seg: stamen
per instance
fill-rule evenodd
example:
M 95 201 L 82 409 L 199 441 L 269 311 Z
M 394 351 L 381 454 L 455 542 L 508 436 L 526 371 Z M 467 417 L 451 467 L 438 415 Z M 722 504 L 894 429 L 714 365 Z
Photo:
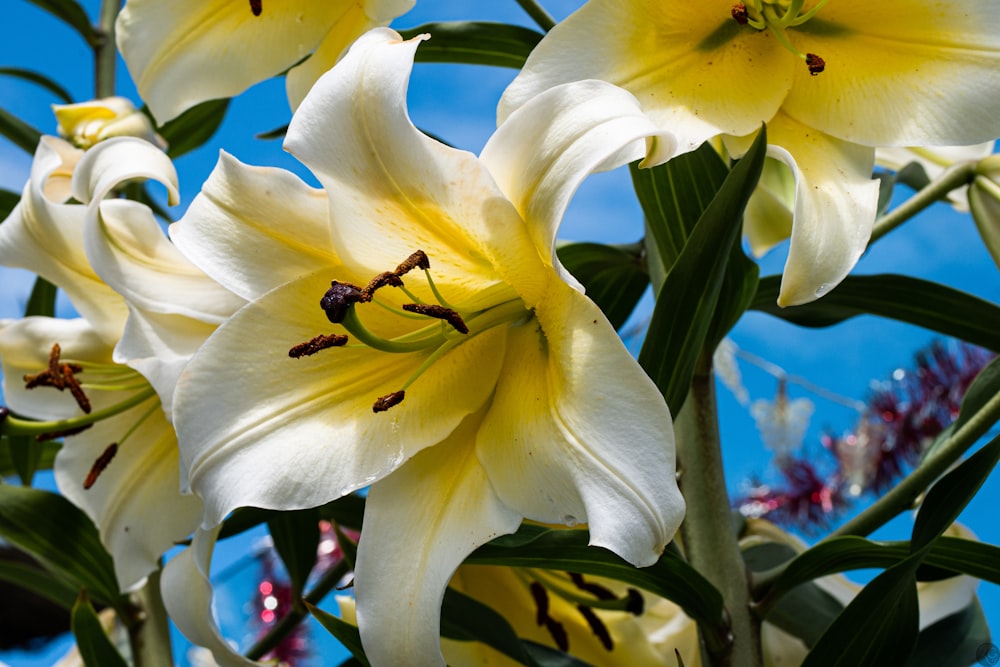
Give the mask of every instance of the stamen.
M 250 0 L 250 6 L 252 13 L 255 17 L 260 16 L 262 12 L 262 0 Z
M 627 598 L 626 611 L 636 616 L 641 615 L 644 611 L 644 598 L 638 590 L 630 587 L 627 591 Z
M 331 287 L 321 299 L 320 305 L 331 323 L 337 324 L 341 323 L 353 304 L 366 300 L 361 289 L 351 284 L 332 281 Z
M 601 643 L 604 648 L 609 652 L 613 650 L 614 644 L 606 626 L 596 614 L 588 606 L 579 605 L 577 609 L 587 621 L 592 631 Z
M 370 281 L 366 287 L 361 290 L 362 294 L 362 301 L 367 302 L 371 301 L 375 292 L 379 289 L 386 286 L 403 287 L 403 282 L 396 273 L 390 272 L 384 272 L 377 275 Z
M 734 20 L 741 25 L 746 25 L 748 22 L 748 15 L 746 5 L 740 2 L 732 6 L 731 14 Z
M 343 346 L 348 342 L 348 336 L 336 334 L 329 335 L 319 335 L 305 342 L 293 346 L 288 352 L 289 357 L 294 358 L 299 358 L 312 355 L 329 348 Z
M 26 389 L 33 389 L 40 386 L 46 386 L 55 388 L 61 391 L 68 389 L 83 412 L 89 414 L 92 408 L 91 404 L 74 374 L 84 371 L 81 365 L 73 363 L 60 363 L 61 348 L 58 343 L 54 343 L 50 351 L 48 366 L 45 370 L 35 374 L 27 374 L 23 376 Z
M 95 461 L 86 478 L 83 484 L 84 490 L 89 490 L 96 482 L 99 476 L 108 466 L 117 453 L 118 447 L 118 443 L 111 443 Z
M 811 75 L 816 76 L 825 70 L 825 60 L 816 54 L 808 53 L 806 55 L 805 61 Z
M 618 597 L 610 590 L 598 584 L 591 582 L 587 582 L 582 574 L 569 572 L 568 574 L 571 580 L 579 589 L 590 593 L 600 600 L 612 600 Z
M 429 259 L 425 253 L 421 250 L 417 250 L 401 263 L 397 267 L 393 273 L 397 276 L 401 276 L 416 268 L 425 270 L 429 270 L 430 266 Z
M 402 402 L 405 396 L 405 390 L 400 390 L 381 397 L 376 400 L 373 405 L 373 412 L 377 413 L 386 411 Z
M 550 617 L 545 618 L 545 626 L 556 645 L 562 652 L 568 652 L 569 646 L 568 636 L 563 625 Z
M 468 334 L 469 330 L 467 326 L 457 311 L 439 305 L 421 304 L 403 304 L 402 309 L 408 312 L 420 314 L 446 321 L 457 331 L 462 334 Z
M 63 438 L 75 435 L 87 430 L 93 426 L 93 424 L 84 424 L 84 425 L 74 428 L 67 429 L 42 433 L 35 435 L 35 441 L 40 442 L 54 440 L 59 438 Z
M 539 581 L 531 581 L 529 588 L 530 592 L 534 600 L 536 607 L 536 625 L 543 626 L 548 617 L 549 601 L 547 590 Z

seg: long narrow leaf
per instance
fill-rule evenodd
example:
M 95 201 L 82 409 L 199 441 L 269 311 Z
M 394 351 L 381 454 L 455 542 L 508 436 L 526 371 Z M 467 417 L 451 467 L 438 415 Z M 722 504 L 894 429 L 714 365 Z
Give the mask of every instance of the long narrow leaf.
M 26 0 L 62 20 L 75 29 L 84 39 L 88 44 L 93 45 L 97 43 L 98 37 L 86 13 L 80 3 L 75 0 Z
M 531 51 L 544 35 L 524 27 L 500 23 L 461 21 L 430 23 L 399 31 L 405 40 L 423 33 L 431 34 L 431 39 L 421 44 L 416 54 L 416 62 L 460 63 L 465 64 L 487 65 L 520 69 Z
M 79 597 L 71 612 L 71 626 L 81 658 L 86 667 L 127 667 L 127 663 L 111 642 L 85 592 L 81 592 Z
M 587 295 L 599 306 L 616 329 L 620 328 L 632 313 L 649 283 L 649 278 L 636 254 L 627 252 L 622 248 L 594 243 L 574 243 L 558 247 L 558 255 L 565 268 L 584 285 Z
M 0 109 L 0 134 L 29 154 L 34 154 L 42 133 L 29 124 L 3 109 Z
M 532 667 L 539 667 L 526 650 L 513 629 L 504 617 L 488 606 L 456 590 L 448 588 L 445 593 L 442 609 L 441 631 L 442 637 L 466 641 L 479 641 L 520 663 Z
M 63 87 L 52 79 L 32 70 L 10 67 L 0 67 L 0 75 L 3 75 L 31 82 L 40 86 L 51 92 L 58 97 L 64 102 L 68 104 L 74 101 L 69 92 Z
M 306 607 L 325 629 L 329 632 L 349 650 L 357 662 L 364 667 L 371 667 L 361 643 L 360 634 L 357 627 L 310 604 L 305 602 Z

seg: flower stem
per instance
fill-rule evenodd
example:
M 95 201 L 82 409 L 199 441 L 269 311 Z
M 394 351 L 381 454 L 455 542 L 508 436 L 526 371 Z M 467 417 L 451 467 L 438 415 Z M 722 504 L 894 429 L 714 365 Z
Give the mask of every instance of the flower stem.
M 114 31 L 115 23 L 121 4 L 120 0 L 102 0 L 98 21 L 96 28 L 97 40 L 93 46 L 95 67 L 95 98 L 103 98 L 115 95 L 116 61 L 117 56 Z
M 252 660 L 258 660 L 278 646 L 285 637 L 307 616 L 308 612 L 303 604 L 295 604 L 293 608 L 283 617 L 260 639 L 247 651 L 246 657 Z M 341 560 L 320 577 L 316 584 L 309 593 L 305 595 L 303 599 L 316 607 L 323 599 L 349 571 L 351 565 L 345 560 Z
M 720 667 L 760 667 L 761 659 L 759 622 L 751 613 L 747 570 L 740 552 L 731 517 L 731 511 L 724 475 L 714 384 L 710 353 L 703 353 L 696 368 L 690 391 L 675 423 L 680 487 L 687 504 L 687 513 L 681 529 L 687 559 L 722 593 L 730 617 L 733 641 L 724 651 L 709 651 L 710 664 Z
M 976 174 L 977 162 L 971 161 L 955 165 L 946 170 L 935 180 L 930 183 L 905 202 L 881 218 L 875 224 L 871 235 L 870 244 L 874 242 L 920 212 L 934 203 L 942 199 L 955 188 L 971 183 Z
M 172 667 L 173 663 L 168 617 L 160 593 L 160 570 L 156 570 L 148 578 L 146 584 L 130 596 L 137 607 L 137 615 L 126 623 L 128 631 L 134 667 Z
M 553 28 L 556 24 L 555 19 L 542 7 L 534 0 L 516 0 L 521 7 L 543 30 L 547 32 Z

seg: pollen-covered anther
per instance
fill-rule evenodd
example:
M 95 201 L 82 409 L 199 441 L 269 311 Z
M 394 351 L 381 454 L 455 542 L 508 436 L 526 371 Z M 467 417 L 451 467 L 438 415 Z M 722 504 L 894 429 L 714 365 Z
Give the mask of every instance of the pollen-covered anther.
M 319 335 L 305 342 L 296 345 L 289 349 L 288 356 L 292 358 L 299 358 L 312 355 L 328 348 L 344 346 L 348 341 L 348 336 L 337 334 L 332 334 L 328 335 Z
M 582 605 L 578 605 L 577 609 L 588 623 L 593 633 L 601 643 L 605 650 L 612 651 L 614 647 L 614 643 L 606 626 L 591 608 Z
M 372 408 L 374 413 L 378 413 L 386 411 L 402 402 L 405 396 L 405 390 L 401 390 L 386 395 L 379 398 L 375 401 Z
M 41 386 L 52 387 L 62 391 L 68 389 L 83 412 L 89 414 L 92 408 L 90 402 L 75 375 L 83 370 L 80 365 L 72 363 L 62 363 L 60 359 L 61 349 L 58 343 L 54 343 L 50 351 L 47 369 L 35 374 L 27 374 L 23 376 L 26 389 L 33 389 Z
M 825 70 L 825 60 L 817 54 L 807 53 L 805 62 L 806 62 L 810 74 L 814 76 L 819 74 Z
M 547 591 L 541 583 L 533 580 L 530 584 L 529 589 L 536 606 L 536 623 L 539 627 L 544 626 L 547 618 L 548 618 L 549 600 Z
M 630 587 L 627 591 L 627 598 L 626 611 L 636 616 L 640 616 L 644 611 L 644 607 L 645 603 L 642 594 L 636 589 Z
M 402 287 L 404 283 L 395 272 L 384 272 L 377 275 L 361 290 L 362 294 L 362 301 L 367 302 L 371 301 L 375 292 L 379 289 L 386 286 L 398 287 Z
M 408 312 L 419 314 L 443 320 L 449 323 L 458 332 L 464 334 L 468 334 L 469 330 L 463 319 L 456 311 L 439 305 L 429 304 L 403 304 L 402 309 Z
M 250 0 L 249 4 L 250 4 L 251 11 L 254 16 L 260 16 L 262 12 L 262 0 Z
M 746 25 L 748 22 L 748 15 L 746 5 L 740 2 L 732 6 L 731 14 L 734 20 L 741 25 Z
M 572 582 L 576 587 L 593 595 L 599 600 L 612 600 L 618 597 L 610 590 L 596 583 L 586 581 L 583 575 L 578 573 L 568 573 Z
M 48 441 L 71 436 L 84 432 L 93 426 L 93 424 L 84 424 L 84 425 L 73 428 L 62 430 L 42 433 L 35 435 L 35 441 L 40 442 Z
M 393 273 L 398 276 L 401 276 L 416 268 L 429 271 L 430 267 L 429 258 L 422 250 L 418 250 L 411 254 L 408 258 L 398 265 Z
M 366 301 L 362 289 L 352 284 L 335 281 L 331 281 L 331 286 L 320 300 L 320 305 L 331 323 L 338 324 L 342 322 L 348 311 L 355 303 Z
M 88 474 L 83 484 L 85 490 L 90 489 L 96 482 L 100 475 L 108 466 L 117 453 L 118 447 L 118 443 L 111 443 L 95 461 Z

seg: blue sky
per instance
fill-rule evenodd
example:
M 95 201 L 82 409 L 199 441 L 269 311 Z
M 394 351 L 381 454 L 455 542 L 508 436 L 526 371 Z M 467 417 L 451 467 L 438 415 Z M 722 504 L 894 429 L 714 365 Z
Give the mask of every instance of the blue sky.
M 864 400 L 873 381 L 887 379 L 895 369 L 911 367 L 914 352 L 937 337 L 912 326 L 870 317 L 857 318 L 827 330 L 801 329 L 756 312 L 747 314 L 731 335 L 738 346 L 836 393 Z M 1000 299 L 1000 275 L 983 247 L 970 218 L 953 213 L 946 205 L 938 205 L 874 246 L 858 265 L 856 273 L 897 272 L 940 281 L 993 301 Z M 438 65 L 416 65 L 409 94 L 414 123 L 457 146 L 478 152 L 493 130 L 495 102 L 515 72 L 509 70 Z M 253 141 L 253 135 L 285 124 L 289 118 L 281 81 L 272 80 L 259 85 L 235 101 L 221 131 L 207 146 L 177 161 L 183 203 L 171 212 L 178 218 L 213 166 L 220 146 L 247 163 L 288 167 L 311 181 L 307 171 L 281 151 L 279 142 Z M 92 87 L 89 52 L 73 32 L 25 0 L 5 0 L 5 21 L 10 28 L 0 42 L 0 66 L 31 67 L 57 80 L 81 100 L 89 99 Z M 589 178 L 571 205 L 561 234 L 567 239 L 630 243 L 642 234 L 642 217 L 625 170 Z M 723 387 L 719 389 L 723 441 L 730 489 L 739 489 L 741 479 L 766 471 L 768 458 L 750 416 Z M 477 4 L 463 0 L 418 1 L 418 7 L 393 25 L 406 28 L 432 20 L 467 19 L 507 21 L 532 26 L 513 0 Z M 37 87 L 0 77 L 0 107 L 18 114 L 45 132 L 55 131 L 49 106 L 55 99 Z M 985 541 L 1000 543 L 1000 524 L 992 517 L 1000 500 L 1000 484 L 994 475 L 961 519 Z M 815 448 L 824 429 L 842 432 L 852 427 L 855 413 L 791 386 L 791 398 L 806 396 L 817 405 L 806 441 Z M 17 317 L 27 297 L 31 278 L 24 272 L 0 269 L 0 317 Z M 18 192 L 27 178 L 31 157 L 0 138 L 0 187 Z M 775 390 L 774 378 L 746 364 L 741 367 L 751 398 L 772 398 Z M 992 624 L 1000 623 L 1000 591 L 986 583 L 979 590 Z M 894 539 L 908 537 L 910 518 L 905 515 L 877 535 Z M 762 276 L 781 271 L 785 249 L 781 247 L 762 261 Z M 50 656 L 0 656 L 12 665 L 50 664 Z M 580 3 L 563 0 L 542 3 L 559 19 Z M 119 93 L 138 100 L 121 66 Z M 219 564 L 222 569 L 243 557 L 242 547 Z M 89 15 L 96 16 L 99 0 L 83 0 Z M 239 576 L 252 583 L 252 570 Z M 240 586 L 233 586 L 232 595 L 238 599 Z

